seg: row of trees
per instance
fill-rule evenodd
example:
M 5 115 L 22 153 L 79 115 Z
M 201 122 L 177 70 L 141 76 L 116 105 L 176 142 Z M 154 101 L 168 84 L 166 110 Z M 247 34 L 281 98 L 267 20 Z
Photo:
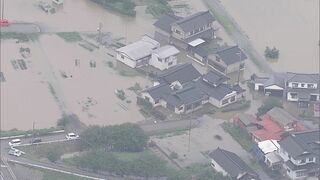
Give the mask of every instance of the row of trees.
M 102 127 L 98 126 L 91 126 L 86 129 L 81 135 L 82 147 L 89 149 L 93 148 L 95 149 L 102 148 L 107 151 L 128 152 L 136 152 L 143 151 L 145 148 L 149 139 L 149 138 L 138 125 L 130 123 L 125 123 L 125 124 L 110 126 L 106 126 Z
M 136 14 L 135 7 L 136 7 L 135 3 L 131 0 L 91 0 L 94 2 L 99 4 L 103 7 L 107 9 L 110 9 L 126 15 L 131 16 L 135 16 Z

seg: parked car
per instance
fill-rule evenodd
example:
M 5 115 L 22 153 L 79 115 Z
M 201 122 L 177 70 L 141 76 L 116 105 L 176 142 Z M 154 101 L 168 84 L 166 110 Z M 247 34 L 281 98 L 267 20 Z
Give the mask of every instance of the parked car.
M 78 139 L 79 137 L 79 135 L 77 135 L 74 133 L 69 133 L 66 135 L 66 139 L 70 140 L 73 139 Z
M 14 148 L 11 148 L 8 153 L 9 155 L 13 155 L 14 156 L 19 157 L 23 154 L 22 151 L 19 150 Z
M 43 141 L 39 138 L 36 138 L 32 140 L 31 143 L 32 144 L 34 144 L 42 142 Z
M 21 144 L 21 140 L 19 139 L 13 139 L 9 142 L 9 146 L 16 146 Z

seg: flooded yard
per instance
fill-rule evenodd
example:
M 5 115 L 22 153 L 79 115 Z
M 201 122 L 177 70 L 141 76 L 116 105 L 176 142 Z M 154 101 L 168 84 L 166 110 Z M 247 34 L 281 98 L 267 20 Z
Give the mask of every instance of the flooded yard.
M 276 71 L 289 71 L 309 73 L 315 73 L 319 71 L 319 0 L 262 0 L 258 1 L 250 0 L 244 0 L 240 1 L 234 0 L 221 0 L 222 4 L 231 15 L 243 29 L 259 52 L 263 55 L 266 47 L 267 46 L 273 47 L 274 46 L 280 50 L 280 56 L 278 60 L 270 63 L 272 68 Z
M 63 39 L 56 35 L 51 35 L 41 35 L 36 42 L 24 44 L 17 44 L 13 41 L 8 41 L 2 42 L 1 51 L 7 53 L 1 53 L 1 69 L 7 81 L 1 84 L 1 126 L 3 130 L 15 128 L 22 129 L 32 129 L 32 123 L 36 121 L 36 128 L 42 128 L 55 126 L 62 113 L 73 113 L 79 116 L 80 120 L 87 125 L 94 124 L 104 125 L 119 124 L 126 122 L 136 122 L 144 119 L 136 105 L 136 94 L 132 91 L 127 90 L 137 82 L 143 87 L 150 84 L 147 79 L 139 76 L 131 77 L 120 75 L 118 71 L 106 65 L 107 60 L 115 64 L 115 60 L 111 57 L 107 56 L 104 48 L 91 52 L 75 43 L 66 43 Z M 19 58 L 23 60 L 19 53 L 20 46 L 25 46 L 31 48 L 31 57 L 26 60 L 27 70 L 14 69 L 10 60 Z M 126 100 L 122 101 L 115 94 L 115 89 L 123 89 L 126 94 Z M 75 66 L 75 59 L 79 59 L 79 65 Z M 90 67 L 90 62 L 95 62 L 95 67 Z

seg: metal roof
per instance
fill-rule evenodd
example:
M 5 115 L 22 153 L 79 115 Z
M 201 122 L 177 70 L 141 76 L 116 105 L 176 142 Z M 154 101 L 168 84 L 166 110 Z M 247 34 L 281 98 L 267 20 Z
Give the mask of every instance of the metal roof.
M 164 46 L 152 51 L 152 53 L 154 53 L 158 55 L 159 57 L 163 59 L 164 58 L 171 57 L 169 56 L 177 55 L 180 51 L 175 47 L 170 45 L 166 45 Z
M 135 42 L 120 48 L 115 51 L 123 53 L 125 54 L 130 58 L 133 60 L 138 60 L 147 56 L 151 55 L 151 51 L 156 48 L 160 46 L 160 43 L 149 37 L 150 36 L 144 35 L 141 40 Z

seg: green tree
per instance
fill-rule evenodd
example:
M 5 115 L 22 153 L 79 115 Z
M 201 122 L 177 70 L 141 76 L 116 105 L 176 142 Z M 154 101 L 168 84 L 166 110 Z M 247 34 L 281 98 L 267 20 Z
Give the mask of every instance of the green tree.
M 120 125 L 100 127 L 98 126 L 91 126 L 86 129 L 81 135 L 82 143 L 82 147 L 91 149 L 92 148 L 103 148 L 107 151 L 130 152 L 136 152 L 143 151 L 147 144 L 149 138 L 138 125 L 130 123 L 126 123 Z
M 266 58 L 274 59 L 278 59 L 279 57 L 279 50 L 274 47 L 271 49 L 271 48 L 267 46 L 265 50 L 264 54 Z
M 55 162 L 60 159 L 60 158 L 62 154 L 59 149 L 51 148 L 53 149 L 50 149 L 47 153 L 47 159 L 52 162 Z

